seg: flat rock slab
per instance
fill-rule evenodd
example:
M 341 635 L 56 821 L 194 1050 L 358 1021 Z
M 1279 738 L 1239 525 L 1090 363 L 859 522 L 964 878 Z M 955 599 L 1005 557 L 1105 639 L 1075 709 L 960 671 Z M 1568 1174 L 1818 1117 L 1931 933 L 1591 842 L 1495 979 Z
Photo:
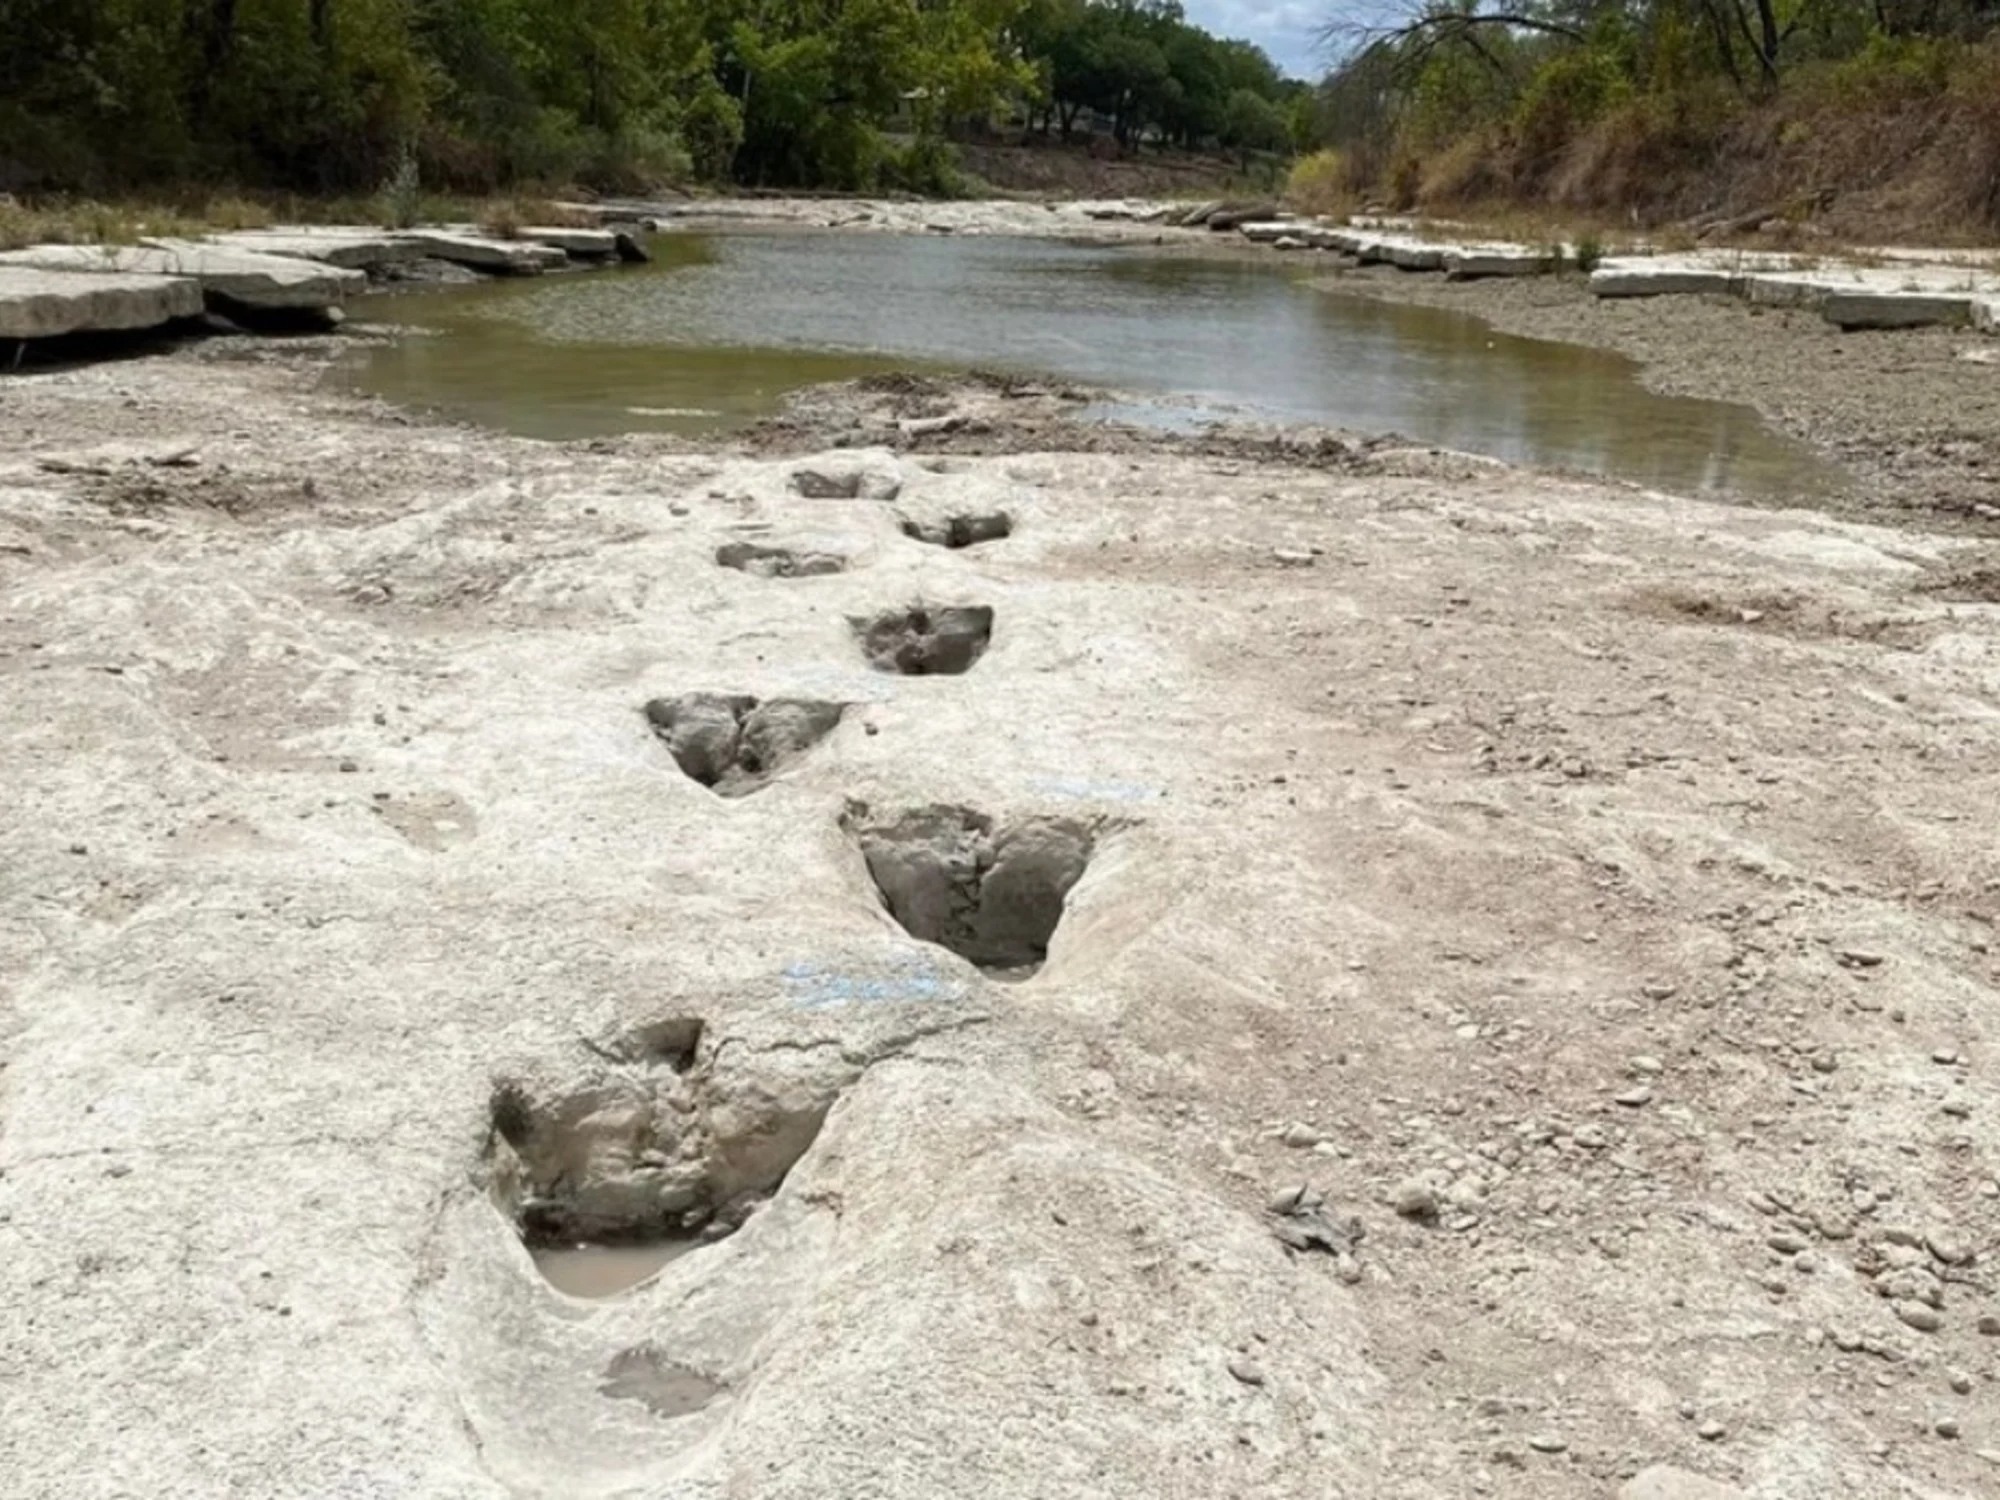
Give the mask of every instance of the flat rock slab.
M 1296 222 L 1286 219 L 1268 219 L 1244 222 L 1238 225 L 1238 232 L 1248 239 L 1260 243 L 1273 243 L 1282 237 L 1293 236 L 1299 227 Z
M 590 259 L 607 259 L 618 253 L 617 235 L 612 230 L 550 226 L 526 228 L 520 231 L 520 238 L 538 245 L 554 248 L 573 258 Z
M 1549 253 L 1526 246 L 1502 244 L 1447 247 L 1443 255 L 1442 268 L 1448 278 L 1456 280 L 1540 275 L 1551 270 Z
M 563 251 L 552 246 L 524 240 L 508 240 L 467 232 L 435 230 L 417 230 L 405 233 L 403 239 L 417 248 L 420 254 L 480 270 L 509 274 L 537 274 L 564 263 L 567 257 Z
M 289 227 L 238 231 L 215 235 L 214 242 L 236 249 L 313 261 L 345 269 L 366 270 L 416 260 L 420 252 L 397 233 L 354 227 Z
M 1818 305 L 1822 318 L 1844 329 L 1884 329 L 1932 326 L 1965 326 L 1973 322 L 1973 296 L 1968 293 L 1955 294 L 1924 292 L 1856 290 L 1829 292 Z
M 1726 268 L 1683 264 L 1668 264 L 1642 259 L 1606 261 L 1589 276 L 1589 289 L 1594 296 L 1610 298 L 1669 295 L 1732 294 L 1738 289 L 1739 276 Z
M 199 283 L 189 278 L 122 272 L 85 273 L 0 264 L 0 339 L 43 338 L 78 332 L 140 330 L 201 313 L 204 304 Z
M 99 275 L 118 273 L 160 277 L 192 277 L 204 295 L 243 307 L 262 309 L 319 309 L 340 304 L 348 294 L 366 287 L 362 273 L 279 256 L 248 252 L 221 245 L 160 238 L 134 246 L 90 246 L 46 245 L 0 254 L 0 264 Z

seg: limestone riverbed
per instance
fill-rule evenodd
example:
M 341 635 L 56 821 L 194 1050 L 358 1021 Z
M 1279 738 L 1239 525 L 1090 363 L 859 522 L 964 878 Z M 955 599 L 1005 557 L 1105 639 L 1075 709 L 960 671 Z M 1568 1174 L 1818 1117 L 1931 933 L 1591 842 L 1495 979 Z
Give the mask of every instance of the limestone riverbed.
M 1160 434 L 1079 422 L 1061 393 L 1023 381 L 888 377 L 813 392 L 736 439 L 625 435 L 554 443 L 415 418 L 328 382 L 342 341 L 234 339 L 13 378 L 0 413 L 0 1202 L 0 1469 L 21 1496 L 817 1497 L 1358 1496 L 1979 1495 L 2000 1477 L 1999 1137 L 1990 811 L 2000 775 L 2000 627 L 1977 540 L 1689 498 L 1309 427 Z M 673 1246 L 643 1282 L 605 1298 L 552 1286 L 535 1255 L 575 1244 Z

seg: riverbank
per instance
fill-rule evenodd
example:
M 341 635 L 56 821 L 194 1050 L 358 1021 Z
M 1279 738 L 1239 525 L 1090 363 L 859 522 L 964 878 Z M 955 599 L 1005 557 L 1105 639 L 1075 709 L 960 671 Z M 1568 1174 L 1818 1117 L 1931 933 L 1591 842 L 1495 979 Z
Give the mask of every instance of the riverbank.
M 2000 1468 L 1992 1392 L 2000 1170 L 1990 810 L 2000 771 L 2000 620 L 1949 587 L 1980 549 L 1916 530 L 1676 499 L 1314 431 L 1084 441 L 1063 393 L 1015 383 L 890 380 L 820 391 L 739 444 L 627 437 L 551 444 L 432 422 L 328 388 L 340 338 L 230 339 L 12 380 L 0 416 L 0 863 L 0 1345 L 14 1374 L 0 1460 L 23 1495 L 391 1492 L 420 1500 L 698 1494 L 939 1496 L 1238 1495 L 1641 1500 L 1641 1470 L 1707 1475 L 1724 1497 L 1982 1491 Z M 522 1237 L 676 1231 L 699 1246 L 611 1302 L 577 1302 L 542 1281 Z
M 1407 275 L 1387 266 L 1316 272 L 1314 282 L 1331 293 L 1390 299 L 1467 313 L 1505 332 L 1610 350 L 1638 361 L 1642 382 L 1656 390 L 1752 406 L 1778 428 L 1815 446 L 1854 475 L 1852 487 L 1820 498 L 1834 513 L 1890 524 L 1909 517 L 1918 525 L 2000 536 L 2000 343 L 1959 329 L 1842 332 L 1812 312 L 1700 296 L 1628 300 L 1593 297 L 1581 276 L 1471 281 Z

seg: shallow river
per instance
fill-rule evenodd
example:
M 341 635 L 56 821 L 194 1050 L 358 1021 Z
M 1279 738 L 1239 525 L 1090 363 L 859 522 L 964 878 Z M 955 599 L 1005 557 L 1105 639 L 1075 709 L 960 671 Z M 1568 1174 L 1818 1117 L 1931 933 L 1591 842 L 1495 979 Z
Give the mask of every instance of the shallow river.
M 893 369 L 994 369 L 1055 376 L 1142 393 L 1150 399 L 1130 414 L 1178 424 L 1207 415 L 1300 420 L 1367 432 L 1397 431 L 1423 442 L 1522 462 L 1579 468 L 1682 492 L 1731 489 L 1762 496 L 1807 495 L 1839 483 L 1839 475 L 1744 407 L 1654 394 L 1639 385 L 1631 362 L 1598 351 L 1504 335 L 1459 314 L 1313 290 L 1299 262 L 1210 261 L 1024 239 L 736 233 L 657 237 L 652 267 L 418 292 L 374 307 L 377 315 L 421 330 L 366 354 L 356 376 L 364 389 L 410 404 L 539 437 L 575 437 L 635 430 L 720 431 L 772 412 L 787 392 L 812 383 Z

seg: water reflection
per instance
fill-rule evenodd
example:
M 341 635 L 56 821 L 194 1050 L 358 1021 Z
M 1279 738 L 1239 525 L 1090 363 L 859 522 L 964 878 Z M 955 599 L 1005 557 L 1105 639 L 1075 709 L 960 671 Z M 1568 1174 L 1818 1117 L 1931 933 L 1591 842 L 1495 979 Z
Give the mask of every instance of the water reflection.
M 1579 468 L 1676 490 L 1738 490 L 1761 496 L 1807 496 L 1841 484 L 1839 474 L 1740 406 L 1657 395 L 1638 385 L 1631 362 L 1599 351 L 1503 335 L 1464 315 L 1318 291 L 1304 283 L 1317 261 L 1220 262 L 1018 239 L 740 233 L 659 237 L 656 264 L 642 271 L 503 283 L 409 295 L 389 308 L 393 318 L 433 331 L 370 351 L 357 377 L 368 390 L 532 435 L 556 438 L 628 430 L 716 431 L 753 421 L 801 385 L 893 369 L 1002 368 L 1214 403 L 1238 414 L 1387 432 L 1521 462 Z

